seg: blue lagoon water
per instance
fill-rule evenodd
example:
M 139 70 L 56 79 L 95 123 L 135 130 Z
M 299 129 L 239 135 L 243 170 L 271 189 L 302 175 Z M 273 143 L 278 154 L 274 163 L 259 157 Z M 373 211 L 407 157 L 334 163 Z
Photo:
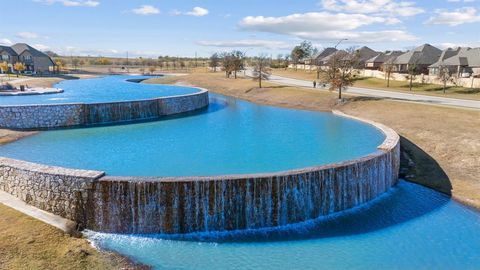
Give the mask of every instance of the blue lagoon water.
M 188 94 L 198 92 L 199 89 L 188 87 L 166 85 L 140 84 L 127 81 L 127 79 L 143 79 L 152 77 L 119 75 L 117 76 L 108 76 L 89 79 L 73 80 L 64 80 L 53 87 L 64 89 L 64 93 L 41 95 L 17 96 L 0 96 L 0 105 L 47 104 L 84 103 L 113 102 L 148 99 L 176 95 Z
M 376 151 L 376 147 L 382 143 L 384 136 L 380 131 L 370 125 L 325 113 L 262 106 L 217 95 L 211 94 L 210 106 L 204 111 L 179 117 L 166 118 L 160 121 L 136 124 L 78 129 L 69 129 L 43 132 L 7 145 L 0 147 L 0 155 L 44 164 L 83 169 L 92 169 L 106 171 L 107 175 L 126 176 L 202 176 L 280 171 L 338 162 L 366 155 Z
M 384 138 L 382 133 L 366 124 L 325 113 L 262 106 L 211 93 L 211 105 L 203 111 L 166 118 L 161 121 L 114 126 L 48 131 L 0 147 L 0 155 L 47 164 L 75 168 L 104 170 L 110 175 L 135 176 L 181 176 L 271 172 L 337 162 L 373 153 Z M 139 262 L 153 266 L 159 269 L 480 269 L 480 214 L 452 201 L 446 196 L 417 185 L 401 181 L 398 186 L 368 205 L 326 218 L 281 228 L 250 231 L 173 236 L 159 235 L 123 235 L 86 232 L 87 236 L 98 246 L 124 254 Z M 74 95 L 67 102 L 80 101 L 91 102 L 108 101 L 114 96 L 121 100 L 143 98 L 195 90 L 190 88 L 169 88 L 165 86 L 147 86 L 125 82 L 126 77 L 115 76 L 106 78 L 63 82 L 57 86 L 65 89 L 63 96 Z M 18 104 L 64 102 L 44 100 L 58 95 L 18 97 Z
M 328 218 L 282 228 L 217 234 L 204 234 L 184 236 L 181 240 L 161 235 L 123 235 L 88 232 L 86 234 L 97 246 L 124 254 L 139 262 L 150 265 L 157 269 L 292 269 L 437 269 L 480 269 L 480 213 L 467 208 L 432 190 L 400 180 L 399 185 L 386 194 L 368 205 Z

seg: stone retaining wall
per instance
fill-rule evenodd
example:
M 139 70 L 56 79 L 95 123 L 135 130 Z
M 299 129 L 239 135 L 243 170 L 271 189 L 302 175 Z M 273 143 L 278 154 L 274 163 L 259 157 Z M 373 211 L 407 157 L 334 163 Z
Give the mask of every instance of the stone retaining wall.
M 10 193 L 39 208 L 76 221 L 84 227 L 98 231 L 122 233 L 182 233 L 250 229 L 284 225 L 316 218 L 357 206 L 370 201 L 386 191 L 397 183 L 400 158 L 400 148 L 399 137 L 392 129 L 369 121 L 386 135 L 386 139 L 376 152 L 366 157 L 335 164 L 276 173 L 207 177 L 173 177 L 169 178 L 115 177 L 103 176 L 102 172 L 81 171 L 46 166 L 8 159 L 0 159 L 0 189 Z
M 208 91 L 204 89 L 200 89 L 198 93 L 144 100 L 120 102 L 102 103 L 55 104 L 35 105 L 0 106 L 0 128 L 17 129 L 26 129 L 30 130 L 39 129 L 45 129 L 117 123 L 157 119 L 164 116 L 196 110 L 208 106 Z
M 48 166 L 22 161 L 0 157 L 0 190 L 7 192 L 29 204 L 41 209 L 71 220 L 78 221 L 85 219 L 85 203 L 88 199 L 86 196 L 93 186 L 93 182 L 104 176 L 104 172 L 79 170 Z

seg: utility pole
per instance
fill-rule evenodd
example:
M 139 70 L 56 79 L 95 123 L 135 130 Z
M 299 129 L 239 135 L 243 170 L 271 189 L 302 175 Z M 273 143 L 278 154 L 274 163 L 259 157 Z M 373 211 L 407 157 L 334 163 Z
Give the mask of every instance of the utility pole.
M 195 52 L 195 68 L 197 68 L 197 52 Z

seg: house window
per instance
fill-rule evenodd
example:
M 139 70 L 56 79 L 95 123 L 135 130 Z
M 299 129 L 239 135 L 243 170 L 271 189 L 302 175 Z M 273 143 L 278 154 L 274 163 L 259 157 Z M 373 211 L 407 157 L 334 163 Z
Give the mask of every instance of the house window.
M 1 56 L 1 60 L 6 61 L 10 60 L 9 59 L 9 55 L 5 54 L 2 54 Z
M 23 57 L 24 61 L 31 61 L 32 58 L 31 55 L 27 55 Z

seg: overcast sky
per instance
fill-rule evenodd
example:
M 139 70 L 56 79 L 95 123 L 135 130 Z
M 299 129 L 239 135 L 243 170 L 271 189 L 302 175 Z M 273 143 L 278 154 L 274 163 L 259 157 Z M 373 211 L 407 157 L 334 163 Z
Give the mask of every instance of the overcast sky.
M 131 0 L 127 1 L 109 0 L 2 0 L 1 11 L 0 44 L 7 45 L 18 42 L 28 43 L 41 50 L 49 49 L 65 55 L 125 56 L 127 50 L 131 56 L 155 57 L 159 55 L 184 56 L 207 56 L 215 51 L 239 49 L 252 56 L 261 53 L 285 53 L 304 39 L 309 40 L 319 48 L 333 46 L 339 39 L 348 38 L 343 47 L 366 45 L 376 50 L 407 49 L 427 42 L 440 47 L 457 46 L 480 46 L 480 0 L 428 0 L 424 1 L 402 0 L 204 0 Z

